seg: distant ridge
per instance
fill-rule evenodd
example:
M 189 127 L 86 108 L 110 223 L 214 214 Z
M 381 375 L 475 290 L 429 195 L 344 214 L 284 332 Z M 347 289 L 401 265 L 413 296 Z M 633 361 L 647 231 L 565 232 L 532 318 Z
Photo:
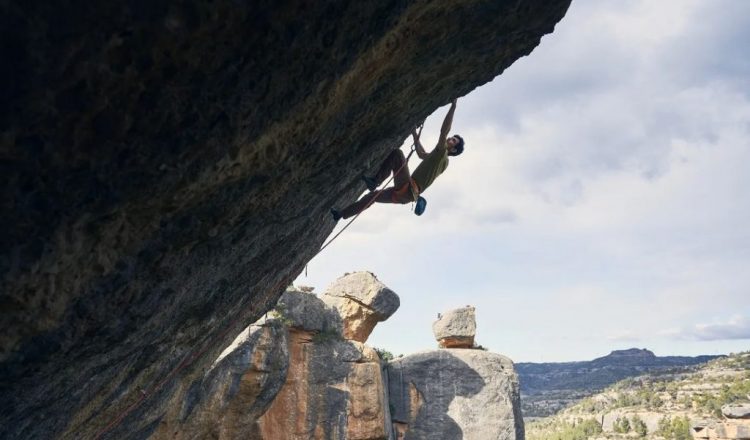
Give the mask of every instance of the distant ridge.
M 555 413 L 571 402 L 595 393 L 623 379 L 651 372 L 666 372 L 672 370 L 678 371 L 694 365 L 698 365 L 723 356 L 709 355 L 691 357 L 683 356 L 657 356 L 648 349 L 631 348 L 622 350 L 615 350 L 605 356 L 588 361 L 553 363 L 517 363 L 516 368 L 519 376 L 525 417 L 547 416 Z

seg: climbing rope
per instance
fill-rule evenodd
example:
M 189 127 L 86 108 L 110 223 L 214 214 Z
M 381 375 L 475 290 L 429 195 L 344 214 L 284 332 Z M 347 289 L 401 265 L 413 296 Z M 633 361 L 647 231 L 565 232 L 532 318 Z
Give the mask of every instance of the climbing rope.
M 413 145 L 409 154 L 406 158 L 403 165 L 393 174 L 389 180 L 385 182 L 381 188 L 377 190 L 376 196 L 371 199 L 368 204 L 353 217 L 347 224 L 316 252 L 311 259 L 318 255 L 338 237 L 366 210 L 376 201 L 377 197 L 388 185 L 393 179 L 395 175 L 403 169 L 408 163 L 410 156 L 416 151 Z
M 377 192 L 377 195 L 371 199 L 369 203 L 361 210 L 337 233 L 322 246 L 311 258 L 312 259 L 319 254 L 337 238 L 358 218 L 360 214 L 369 208 L 375 201 L 377 197 L 388 185 L 401 170 L 407 165 L 410 158 L 416 150 L 416 142 L 411 145 L 410 151 L 403 164 L 395 173 L 392 173 L 391 177 L 385 182 Z M 420 138 L 424 123 L 423 121 L 418 127 L 417 138 Z

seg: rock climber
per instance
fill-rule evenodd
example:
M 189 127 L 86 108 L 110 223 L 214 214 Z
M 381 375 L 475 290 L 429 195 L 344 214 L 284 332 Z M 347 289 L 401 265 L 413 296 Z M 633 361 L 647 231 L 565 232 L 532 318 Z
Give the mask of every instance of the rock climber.
M 404 204 L 417 201 L 417 213 L 421 214 L 424 209 L 425 200 L 419 196 L 433 183 L 438 176 L 444 172 L 449 163 L 448 156 L 457 156 L 464 151 L 464 139 L 458 135 L 447 137 L 451 128 L 453 117 L 456 107 L 456 99 L 453 99 L 449 110 L 443 122 L 436 147 L 428 154 L 420 141 L 418 132 L 413 129 L 412 134 L 416 153 L 422 161 L 417 167 L 414 172 L 410 174 L 407 162 L 401 150 L 397 149 L 390 153 L 377 172 L 373 177 L 361 176 L 370 192 L 354 203 L 340 210 L 332 208 L 331 211 L 334 221 L 351 217 L 363 211 L 370 206 L 371 202 Z M 394 176 L 394 186 L 378 191 L 374 191 L 392 172 Z

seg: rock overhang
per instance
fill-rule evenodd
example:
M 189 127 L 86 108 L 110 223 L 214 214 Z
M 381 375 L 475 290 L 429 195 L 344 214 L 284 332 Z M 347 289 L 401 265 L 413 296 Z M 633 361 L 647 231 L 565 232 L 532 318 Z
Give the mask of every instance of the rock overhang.
M 163 397 L 206 367 L 243 328 L 269 310 L 334 227 L 326 215 L 330 206 L 351 201 L 361 189 L 357 177 L 403 141 L 412 126 L 443 104 L 493 79 L 520 57 L 528 54 L 565 14 L 569 0 L 505 2 L 475 0 L 425 3 L 297 2 L 187 2 L 178 4 L 136 2 L 73 4 L 64 9 L 30 3 L 3 4 L 4 58 L 9 61 L 3 91 L 1 168 L 3 217 L 0 221 L 0 275 L 2 279 L 0 358 L 3 438 L 27 438 L 52 434 L 63 437 L 94 437 L 141 397 L 141 390 L 153 391 L 140 407 L 105 435 L 127 439 L 157 423 L 168 399 Z M 192 362 L 171 376 L 188 358 Z

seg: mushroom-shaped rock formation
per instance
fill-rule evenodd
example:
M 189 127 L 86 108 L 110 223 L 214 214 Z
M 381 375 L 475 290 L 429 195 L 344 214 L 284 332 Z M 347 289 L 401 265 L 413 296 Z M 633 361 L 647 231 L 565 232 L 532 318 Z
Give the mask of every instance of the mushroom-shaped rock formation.
M 343 329 L 342 334 L 347 339 L 361 342 L 365 342 L 378 322 L 388 319 L 400 306 L 400 299 L 395 293 L 381 282 L 371 272 L 355 272 L 344 276 L 338 279 L 328 287 L 321 299 L 327 304 L 337 310 L 342 320 Z
M 168 405 L 169 409 L 149 438 L 156 439 L 190 439 L 201 438 L 269 440 L 303 438 L 327 439 L 336 438 L 356 440 L 387 438 L 387 399 L 380 359 L 373 349 L 359 342 L 343 339 L 341 335 L 341 320 L 335 309 L 330 309 L 315 295 L 291 288 L 286 290 L 274 311 L 245 330 L 220 356 L 201 378 L 178 392 Z
M 474 346 L 474 342 L 476 330 L 475 308 L 468 305 L 467 307 L 450 310 L 440 315 L 437 320 L 433 323 L 433 333 L 441 348 L 470 348 Z
M 571 0 L 451 0 L 438 2 L 272 1 L 239 2 L 231 0 L 167 2 L 126 0 L 115 2 L 1 2 L 0 6 L 3 70 L 0 91 L 0 306 L 0 437 L 7 439 L 51 438 L 145 438 L 168 413 L 171 397 L 198 378 L 241 331 L 269 310 L 334 228 L 327 209 L 350 203 L 364 188 L 358 176 L 369 171 L 404 140 L 411 129 L 440 106 L 492 80 L 522 56 L 528 55 L 564 15 Z

